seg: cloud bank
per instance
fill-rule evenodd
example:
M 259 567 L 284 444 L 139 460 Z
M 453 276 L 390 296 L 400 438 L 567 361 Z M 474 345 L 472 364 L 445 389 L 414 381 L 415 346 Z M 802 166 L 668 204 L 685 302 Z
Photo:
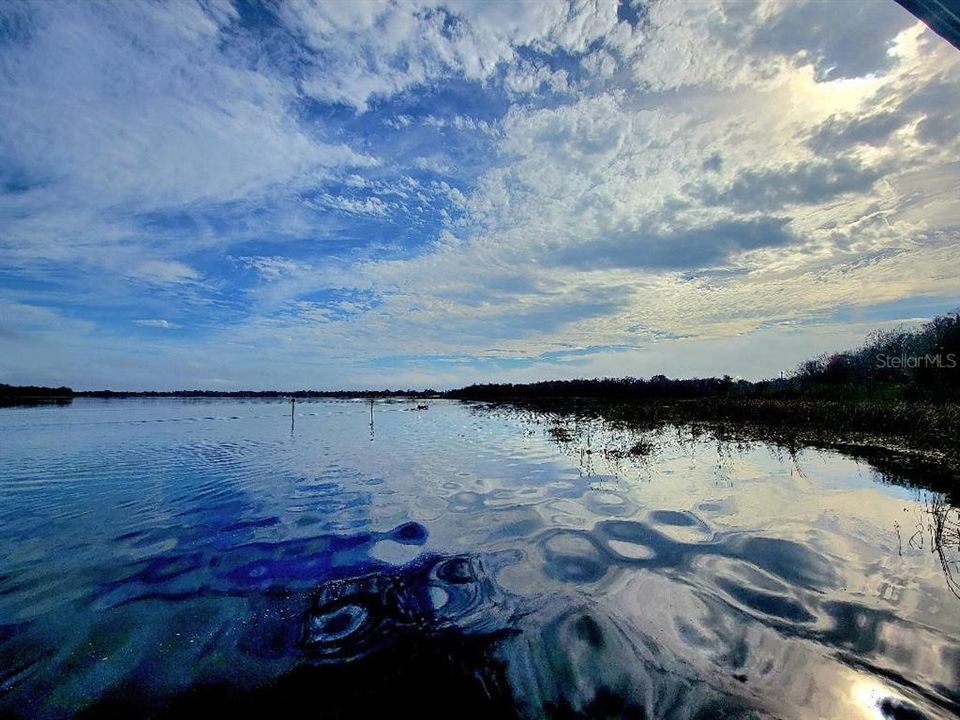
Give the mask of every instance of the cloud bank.
M 0 371 L 3 381 L 138 388 L 451 386 L 472 381 L 596 375 L 773 375 L 813 353 L 855 343 L 874 326 L 908 322 L 960 305 L 960 152 L 960 54 L 893 2 L 848 3 L 841 14 L 822 2 L 643 2 L 604 0 L 529 3 L 441 2 L 235 4 L 226 0 L 200 3 L 9 2 L 0 7 Z

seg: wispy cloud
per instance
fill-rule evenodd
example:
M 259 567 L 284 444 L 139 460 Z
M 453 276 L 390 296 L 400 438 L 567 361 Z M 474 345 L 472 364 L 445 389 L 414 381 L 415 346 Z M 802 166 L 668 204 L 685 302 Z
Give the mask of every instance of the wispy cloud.
M 850 2 L 842 14 L 819 2 L 615 2 L 470 3 L 457 1 L 251 4 L 224 1 L 205 3 L 8 3 L 0 7 L 0 327 L 5 347 L 0 372 L 28 381 L 102 385 L 315 385 L 441 384 L 562 374 L 774 373 L 821 345 L 848 340 L 864 326 L 838 319 L 837 308 L 887 307 L 921 297 L 944 310 L 960 302 L 954 268 L 960 258 L 960 138 L 960 55 L 894 3 Z M 130 333 L 144 354 L 131 357 Z
M 138 326 L 163 329 L 176 329 L 182 326 L 164 319 L 139 319 L 134 321 Z

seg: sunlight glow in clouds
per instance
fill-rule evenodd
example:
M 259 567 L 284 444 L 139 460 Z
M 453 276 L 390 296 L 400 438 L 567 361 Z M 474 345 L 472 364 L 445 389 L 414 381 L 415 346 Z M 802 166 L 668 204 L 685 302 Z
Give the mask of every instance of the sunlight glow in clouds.
M 198 3 L 5 2 L 0 15 L 0 380 L 92 388 L 235 388 L 447 386 L 482 380 L 609 375 L 774 375 L 812 354 L 855 344 L 868 329 L 931 316 L 960 305 L 960 54 L 891 0 L 827 2 L 469 2 L 221 2 Z

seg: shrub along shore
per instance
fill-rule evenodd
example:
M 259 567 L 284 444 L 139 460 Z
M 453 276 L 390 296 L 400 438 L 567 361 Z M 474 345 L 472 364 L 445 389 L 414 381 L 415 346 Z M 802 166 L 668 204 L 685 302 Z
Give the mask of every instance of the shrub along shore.
M 955 470 L 960 462 L 960 317 L 956 312 L 937 317 L 915 330 L 875 331 L 859 349 L 824 355 L 801 363 L 790 377 L 753 382 L 728 377 L 674 380 L 666 377 L 555 381 L 516 385 L 506 384 L 475 385 L 449 392 L 448 397 L 484 401 L 561 414 L 583 413 L 640 429 L 676 425 L 690 425 L 729 440 L 761 440 L 792 448 L 808 445 L 838 448 L 874 455 L 894 449 L 946 463 Z

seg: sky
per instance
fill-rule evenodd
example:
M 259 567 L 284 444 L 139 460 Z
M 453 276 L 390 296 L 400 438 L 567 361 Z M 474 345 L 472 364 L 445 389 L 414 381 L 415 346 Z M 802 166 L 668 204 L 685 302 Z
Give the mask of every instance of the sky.
M 857 346 L 872 329 L 914 325 L 960 304 L 960 53 L 891 0 L 779 1 L 669 0 L 303 2 L 5 2 L 0 3 L 0 382 L 122 389 L 446 388 L 477 382 L 604 376 L 778 376 L 813 354 Z

